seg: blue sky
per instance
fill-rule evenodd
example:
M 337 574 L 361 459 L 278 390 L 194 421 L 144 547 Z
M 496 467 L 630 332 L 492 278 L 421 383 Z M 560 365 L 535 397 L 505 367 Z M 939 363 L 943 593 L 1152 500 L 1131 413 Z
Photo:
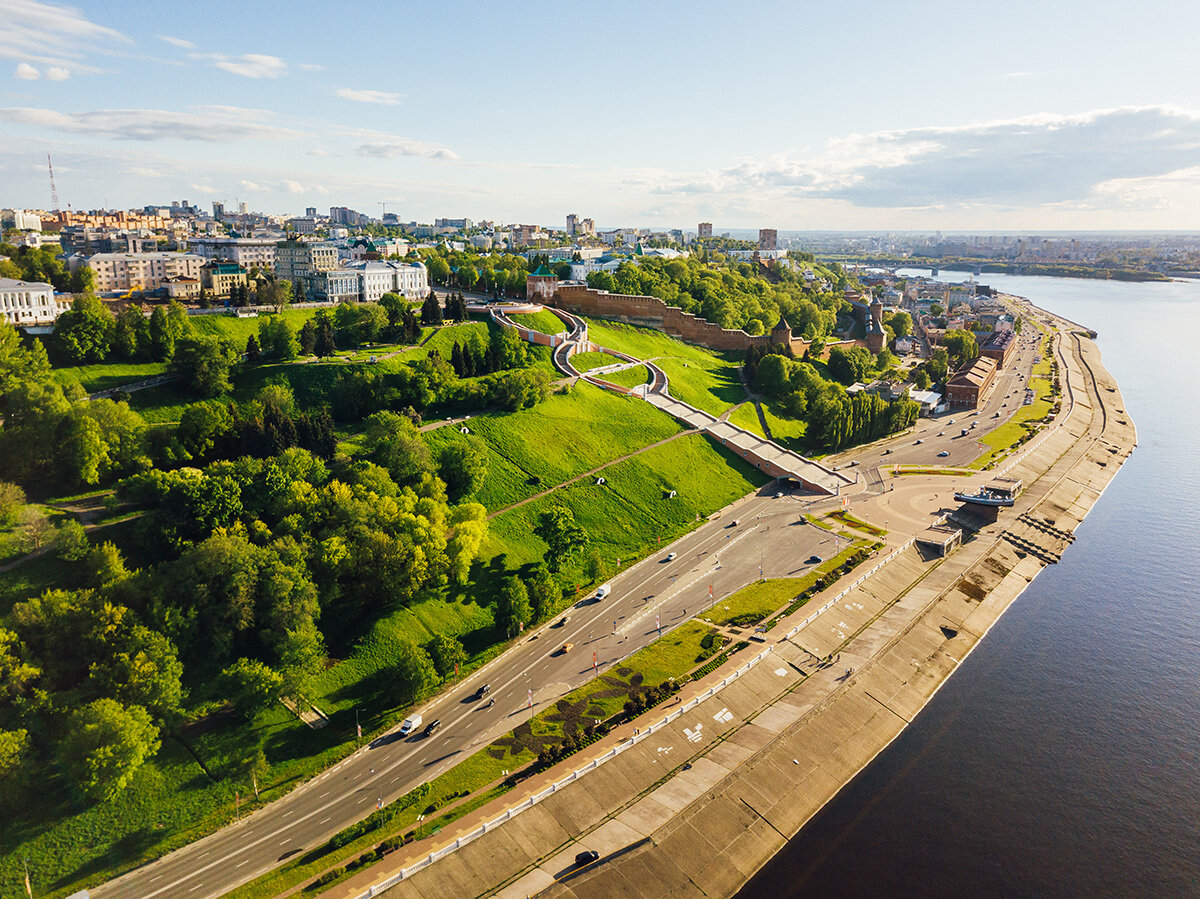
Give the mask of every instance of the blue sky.
M 44 155 L 54 157 L 60 199 L 76 208 L 127 207 L 185 198 L 198 203 L 242 201 L 262 211 L 300 213 L 308 206 L 348 205 L 378 216 L 384 202 L 405 220 L 460 216 L 558 225 L 568 211 L 591 217 L 600 225 L 690 226 L 709 219 L 719 228 L 1015 230 L 1200 228 L 1200 56 L 1192 46 L 1200 25 L 1200 4 L 1083 2 L 746 3 L 378 2 L 91 2 L 70 6 L 24 0 L 0 0 L 0 205 L 42 207 L 50 203 Z

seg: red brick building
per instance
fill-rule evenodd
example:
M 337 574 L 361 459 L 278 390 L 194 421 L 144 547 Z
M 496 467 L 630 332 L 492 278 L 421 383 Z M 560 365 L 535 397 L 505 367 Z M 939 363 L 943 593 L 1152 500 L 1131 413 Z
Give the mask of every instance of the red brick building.
M 980 356 L 969 365 L 962 368 L 948 381 L 946 394 L 948 402 L 952 407 L 967 408 L 976 408 L 986 397 L 995 379 L 997 371 L 997 362 L 988 356 Z

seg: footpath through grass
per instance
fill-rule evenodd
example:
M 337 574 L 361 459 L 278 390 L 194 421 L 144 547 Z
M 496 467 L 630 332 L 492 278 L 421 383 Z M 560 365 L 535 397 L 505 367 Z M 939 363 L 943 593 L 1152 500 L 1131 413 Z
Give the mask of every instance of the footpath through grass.
M 77 382 L 89 394 L 130 384 L 165 373 L 168 368 L 167 363 L 155 362 L 141 362 L 139 363 L 107 363 L 58 368 L 54 370 L 55 377 L 65 387 Z
M 620 363 L 626 361 L 606 353 L 588 351 L 574 354 L 570 357 L 570 361 L 575 370 L 584 373 L 597 368 Z
M 498 510 L 683 430 L 670 416 L 641 400 L 619 395 L 580 381 L 567 393 L 553 395 L 536 407 L 516 413 L 491 413 L 475 416 L 466 422 L 469 432 L 483 441 L 488 451 L 488 475 L 476 498 L 491 511 Z M 466 439 L 457 428 L 446 427 L 430 431 L 425 436 L 435 454 L 449 442 Z
M 649 369 L 644 365 L 639 365 L 603 374 L 598 376 L 604 380 L 622 387 L 632 388 L 646 383 L 649 379 Z

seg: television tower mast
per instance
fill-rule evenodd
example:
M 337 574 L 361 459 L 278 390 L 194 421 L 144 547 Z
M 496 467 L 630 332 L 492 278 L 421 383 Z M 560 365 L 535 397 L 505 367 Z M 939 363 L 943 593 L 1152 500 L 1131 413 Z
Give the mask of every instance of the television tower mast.
M 56 212 L 60 212 L 60 206 L 54 179 L 53 168 L 50 156 L 47 152 L 47 158 L 51 193 L 52 211 Z

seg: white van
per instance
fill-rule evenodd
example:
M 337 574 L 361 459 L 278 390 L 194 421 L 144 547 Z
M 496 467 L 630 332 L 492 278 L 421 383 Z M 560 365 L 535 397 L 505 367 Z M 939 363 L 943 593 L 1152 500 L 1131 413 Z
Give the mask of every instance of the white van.
M 422 715 L 418 713 L 403 720 L 400 730 L 400 735 L 404 736 L 412 733 L 423 724 L 423 719 Z
M 608 596 L 611 592 L 611 584 L 604 584 L 597 588 L 596 595 L 597 600 L 601 600 Z

